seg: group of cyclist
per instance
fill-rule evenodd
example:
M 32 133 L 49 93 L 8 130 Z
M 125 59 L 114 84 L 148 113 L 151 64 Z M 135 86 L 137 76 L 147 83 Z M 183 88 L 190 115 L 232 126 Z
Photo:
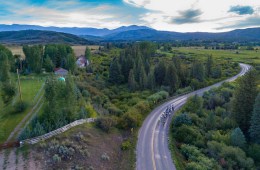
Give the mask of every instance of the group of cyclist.
M 168 117 L 170 117 L 171 114 L 174 110 L 175 109 L 173 104 L 169 105 L 171 106 L 167 106 L 165 110 L 161 115 L 159 120 L 162 124 L 164 127 L 164 123 L 165 124 Z

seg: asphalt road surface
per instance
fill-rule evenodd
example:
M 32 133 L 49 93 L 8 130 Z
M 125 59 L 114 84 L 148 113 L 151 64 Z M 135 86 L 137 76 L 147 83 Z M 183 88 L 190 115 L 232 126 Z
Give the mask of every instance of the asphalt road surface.
M 139 170 L 174 170 L 176 169 L 172 159 L 170 151 L 168 147 L 168 136 L 169 128 L 173 114 L 173 112 L 166 120 L 164 125 L 159 121 L 160 117 L 169 105 L 173 104 L 176 112 L 179 108 L 185 104 L 188 98 L 196 94 L 201 96 L 206 91 L 210 90 L 211 88 L 220 86 L 224 82 L 230 82 L 245 74 L 252 66 L 240 63 L 241 70 L 239 74 L 233 77 L 215 84 L 184 95 L 180 96 L 165 103 L 157 107 L 148 115 L 139 131 L 138 138 L 136 156 L 137 154 L 137 158 L 136 169 Z

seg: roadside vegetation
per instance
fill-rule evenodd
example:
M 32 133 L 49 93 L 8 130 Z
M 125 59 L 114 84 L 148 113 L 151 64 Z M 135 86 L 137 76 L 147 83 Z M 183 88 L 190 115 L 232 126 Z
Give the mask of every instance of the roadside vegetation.
M 259 113 L 259 95 L 260 97 L 259 88 L 257 91 L 257 73 L 254 69 L 240 79 L 235 83 L 224 83 L 221 87 L 213 89 L 207 92 L 206 91 L 202 97 L 197 96 L 191 97 L 181 110 L 178 111 L 173 120 L 170 132 L 171 134 L 171 140 L 170 147 L 172 151 L 173 157 L 179 156 L 174 160 L 179 169 L 194 169 L 198 170 L 205 169 L 255 169 L 259 168 L 260 143 L 259 138 Z

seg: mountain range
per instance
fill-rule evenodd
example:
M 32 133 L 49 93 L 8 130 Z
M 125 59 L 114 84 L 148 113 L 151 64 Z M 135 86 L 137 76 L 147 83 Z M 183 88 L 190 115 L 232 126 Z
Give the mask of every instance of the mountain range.
M 69 28 L 61 27 L 45 27 L 34 25 L 20 25 L 16 24 L 12 25 L 6 25 L 0 24 L 0 43 L 21 43 L 25 42 L 30 43 L 30 42 L 35 43 L 43 42 L 44 43 L 59 43 L 84 44 L 88 44 L 92 42 L 123 41 L 184 41 L 188 40 L 203 41 L 208 40 L 212 41 L 231 42 L 260 42 L 260 28 L 255 28 L 239 29 L 227 32 L 216 33 L 202 32 L 195 32 L 185 33 L 165 31 L 161 31 L 157 30 L 144 26 L 139 26 L 135 25 L 127 26 L 120 27 L 116 29 L 111 29 L 85 28 L 81 28 L 73 27 Z
M 77 35 L 81 35 L 100 36 L 105 36 L 111 34 L 127 31 L 133 30 L 146 29 L 151 29 L 151 28 L 143 26 L 132 25 L 130 26 L 124 26 L 114 29 L 110 29 L 112 30 L 105 28 L 101 29 L 95 28 L 91 28 L 67 27 L 46 27 L 34 25 L 22 25 L 16 24 L 10 25 L 0 24 L 0 31 L 12 31 L 31 30 L 40 30 L 49 31 L 62 32 Z

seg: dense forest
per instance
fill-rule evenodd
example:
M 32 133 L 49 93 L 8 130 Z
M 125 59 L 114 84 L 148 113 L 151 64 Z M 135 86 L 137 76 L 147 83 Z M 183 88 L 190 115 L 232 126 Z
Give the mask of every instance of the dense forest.
M 226 83 L 219 87 L 204 93 L 202 97 L 197 96 L 191 97 L 185 105 L 176 115 L 173 121 L 171 129 L 172 143 L 170 144 L 174 154 L 175 158 L 176 165 L 181 169 L 195 169 L 199 170 L 204 169 L 255 169 L 259 168 L 260 149 L 260 145 L 259 121 L 259 99 L 260 95 L 257 90 L 256 76 L 256 71 L 252 70 L 243 77 L 239 79 L 237 83 Z
M 72 48 L 68 45 L 62 44 L 49 44 L 45 46 L 40 45 L 28 46 L 23 46 L 23 51 L 26 57 L 25 60 L 21 58 L 18 57 L 20 60 L 18 64 L 20 64 L 20 68 L 21 72 L 30 73 L 32 72 L 37 73 L 41 73 L 43 68 L 48 72 L 51 72 L 56 68 L 62 67 L 72 72 L 75 70 L 76 66 L 76 58 Z

